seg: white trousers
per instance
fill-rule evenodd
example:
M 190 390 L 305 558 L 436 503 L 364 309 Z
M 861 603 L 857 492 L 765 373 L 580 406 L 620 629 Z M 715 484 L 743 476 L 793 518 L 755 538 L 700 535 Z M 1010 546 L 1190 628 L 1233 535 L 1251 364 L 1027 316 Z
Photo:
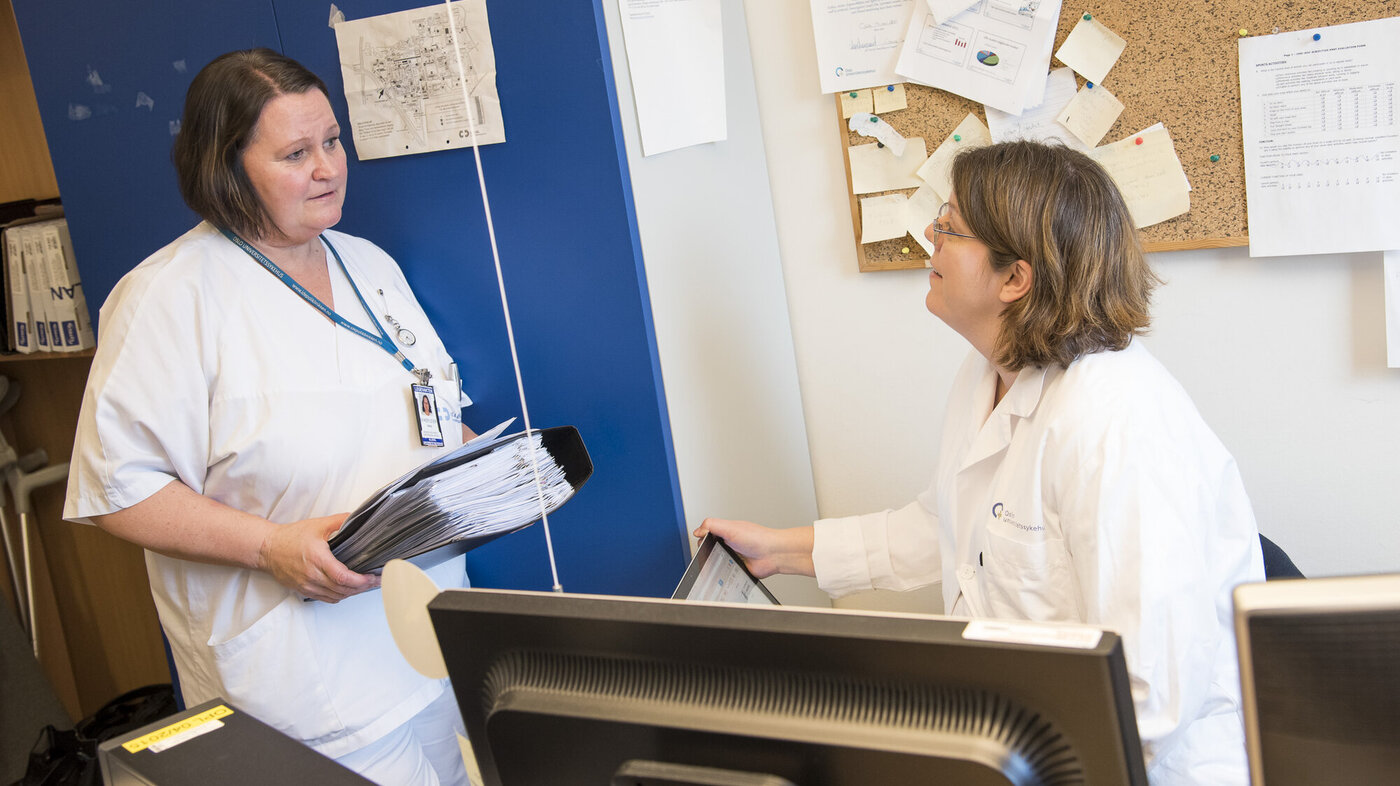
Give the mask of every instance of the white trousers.
M 404 724 L 380 739 L 356 751 L 335 760 L 382 786 L 468 786 L 469 780 L 457 739 L 458 734 L 465 735 L 462 719 L 450 686 L 441 696 Z

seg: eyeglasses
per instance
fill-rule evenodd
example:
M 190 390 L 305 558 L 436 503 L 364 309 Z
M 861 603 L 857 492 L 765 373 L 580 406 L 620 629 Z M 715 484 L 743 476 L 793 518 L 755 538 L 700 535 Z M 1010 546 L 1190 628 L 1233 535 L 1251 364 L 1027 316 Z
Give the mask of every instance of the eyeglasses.
M 954 232 L 943 227 L 950 225 L 946 220 L 951 210 L 951 205 L 948 201 L 940 206 L 934 222 L 929 228 L 935 235 L 934 240 L 935 250 L 941 250 L 944 235 L 949 235 L 971 239 L 978 239 L 973 235 Z

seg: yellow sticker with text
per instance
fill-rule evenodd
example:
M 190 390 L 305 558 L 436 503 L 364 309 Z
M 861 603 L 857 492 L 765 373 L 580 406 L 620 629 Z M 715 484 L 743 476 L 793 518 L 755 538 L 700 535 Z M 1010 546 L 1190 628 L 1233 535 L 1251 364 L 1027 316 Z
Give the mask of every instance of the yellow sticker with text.
M 164 727 L 158 730 L 127 742 L 123 743 L 122 747 L 133 754 L 146 749 L 152 745 L 179 735 L 184 734 L 205 724 L 225 718 L 233 714 L 232 710 L 224 705 L 218 705 L 207 710 Z

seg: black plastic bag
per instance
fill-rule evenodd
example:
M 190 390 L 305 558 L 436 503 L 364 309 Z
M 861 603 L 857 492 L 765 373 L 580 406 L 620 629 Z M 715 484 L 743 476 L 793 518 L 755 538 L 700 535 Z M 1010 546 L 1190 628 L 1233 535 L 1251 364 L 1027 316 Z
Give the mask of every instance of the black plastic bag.
M 168 684 L 157 684 L 134 689 L 108 702 L 93 715 L 80 721 L 74 730 L 62 730 L 50 725 L 43 728 L 30 755 L 25 776 L 12 786 L 100 786 L 102 781 L 97 756 L 98 744 L 175 713 L 177 709 L 172 686 Z

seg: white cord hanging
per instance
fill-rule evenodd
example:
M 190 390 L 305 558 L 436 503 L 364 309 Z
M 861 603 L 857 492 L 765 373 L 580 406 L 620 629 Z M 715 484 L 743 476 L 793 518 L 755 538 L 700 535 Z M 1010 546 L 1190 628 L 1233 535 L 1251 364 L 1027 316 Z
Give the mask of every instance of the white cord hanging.
M 465 75 L 465 68 L 458 38 L 452 0 L 444 0 L 452 43 L 458 70 L 459 83 L 462 91 L 465 112 L 477 172 L 485 218 L 496 275 L 524 424 L 527 433 L 531 428 L 531 424 L 506 292 L 479 147 L 476 141 L 476 129 L 472 109 L 472 99 Z M 556 592 L 563 592 L 559 579 L 538 465 L 531 451 L 531 462 L 541 514 L 553 583 L 552 589 Z

